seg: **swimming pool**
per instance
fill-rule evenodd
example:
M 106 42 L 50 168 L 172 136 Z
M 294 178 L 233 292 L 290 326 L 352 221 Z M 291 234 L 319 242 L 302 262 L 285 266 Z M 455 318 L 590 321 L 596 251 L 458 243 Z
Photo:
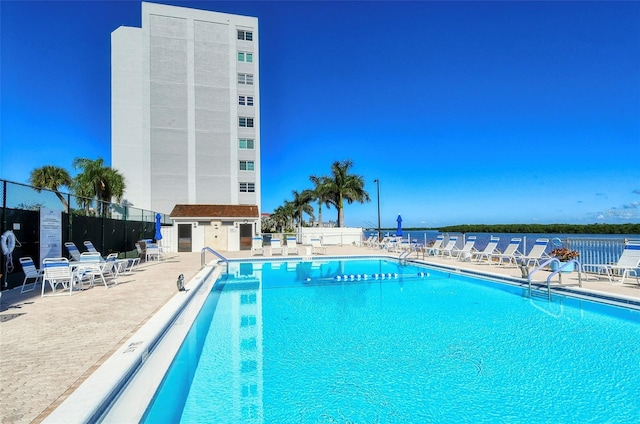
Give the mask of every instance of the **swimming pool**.
M 339 259 L 309 262 L 231 262 L 229 274 L 216 283 L 144 417 L 145 422 L 430 422 L 455 421 L 482 422 L 552 422 L 585 421 L 636 422 L 640 416 L 640 404 L 637 400 L 640 383 L 640 312 L 560 296 L 553 302 L 526 298 L 522 288 L 385 259 L 357 260 Z

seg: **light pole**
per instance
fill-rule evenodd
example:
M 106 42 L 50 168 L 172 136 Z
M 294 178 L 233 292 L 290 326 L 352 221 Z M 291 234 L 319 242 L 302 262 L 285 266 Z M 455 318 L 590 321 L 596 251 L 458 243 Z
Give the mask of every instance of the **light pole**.
M 380 242 L 382 238 L 381 235 L 380 211 L 380 183 L 379 179 L 375 179 L 374 181 L 377 185 L 377 207 L 378 227 L 378 241 Z

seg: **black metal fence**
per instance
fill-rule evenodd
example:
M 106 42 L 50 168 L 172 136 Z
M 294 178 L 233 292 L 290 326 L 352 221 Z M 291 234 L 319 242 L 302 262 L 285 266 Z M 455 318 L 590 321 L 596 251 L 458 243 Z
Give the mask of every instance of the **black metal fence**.
M 155 220 L 156 212 L 110 203 L 107 208 L 76 208 L 72 206 L 82 204 L 72 195 L 63 192 L 67 207 L 54 192 L 47 190 L 39 190 L 27 185 L 0 180 L 2 203 L 0 210 L 0 235 L 12 229 L 16 240 L 15 247 L 11 255 L 5 255 L 0 252 L 1 291 L 21 285 L 24 277 L 18 258 L 27 256 L 31 257 L 36 264 L 40 263 L 40 209 L 45 208 L 62 211 L 62 243 L 73 241 L 82 252 L 84 249 L 83 242 L 89 240 L 104 255 L 115 252 L 123 253 L 135 251 L 135 244 L 138 240 L 153 239 L 155 232 Z M 171 222 L 168 216 L 162 214 L 162 221 L 165 225 Z M 61 252 L 64 257 L 69 255 L 63 246 Z M 108 210 L 106 216 L 99 213 L 104 210 Z

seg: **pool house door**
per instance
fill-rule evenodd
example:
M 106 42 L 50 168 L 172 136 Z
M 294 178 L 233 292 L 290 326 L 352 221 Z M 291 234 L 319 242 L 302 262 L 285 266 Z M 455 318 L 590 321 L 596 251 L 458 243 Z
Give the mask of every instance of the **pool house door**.
M 253 224 L 240 224 L 240 250 L 250 250 L 252 245 Z
M 192 224 L 178 224 L 178 252 L 192 252 Z

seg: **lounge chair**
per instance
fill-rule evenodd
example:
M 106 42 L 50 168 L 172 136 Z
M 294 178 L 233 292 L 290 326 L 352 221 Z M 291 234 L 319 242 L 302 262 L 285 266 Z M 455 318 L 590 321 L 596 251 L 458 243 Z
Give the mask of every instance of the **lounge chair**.
M 540 266 L 540 259 L 548 259 L 551 257 L 545 252 L 549 242 L 549 239 L 545 238 L 541 238 L 536 240 L 536 241 L 530 252 L 526 255 L 520 256 L 518 259 L 520 264 L 528 267 L 532 265 L 535 266 Z
M 458 260 L 463 260 L 470 259 L 472 255 L 476 250 L 474 247 L 476 239 L 476 236 L 468 236 L 466 239 L 465 244 L 462 249 L 454 249 L 453 253 Z
M 270 250 L 272 256 L 277 254 L 278 255 L 283 255 L 283 248 L 279 239 L 273 238 L 271 240 Z
M 504 252 L 496 255 L 491 255 L 499 258 L 498 265 L 502 265 L 505 260 L 508 261 L 503 264 L 512 264 L 517 265 L 517 258 L 523 255 L 518 249 L 522 240 L 521 238 L 512 238 Z
M 310 238 L 310 243 L 312 247 L 312 254 L 326 254 L 327 250 L 326 246 L 323 246 L 320 239 L 318 238 Z
M 620 285 L 624 284 L 624 279 L 632 274 L 636 276 L 636 281 L 640 284 L 639 272 L 640 266 L 640 242 L 628 242 L 625 246 L 622 254 L 616 264 L 582 264 L 582 271 L 585 272 L 585 268 L 595 269 L 598 275 L 603 272 L 606 273 L 609 280 L 612 285 Z M 616 273 L 621 273 L 621 277 L 619 281 L 615 280 Z
M 42 280 L 43 271 L 37 268 L 33 261 L 31 257 L 23 257 L 19 259 L 21 264 L 25 277 L 22 284 L 21 293 L 32 291 L 34 290 L 38 282 Z M 34 279 L 31 289 L 25 289 L 28 280 Z
M 451 236 L 445 247 L 441 249 L 440 255 L 443 257 L 445 256 L 449 256 L 450 258 L 454 257 L 452 255 L 457 243 L 458 237 L 456 236 Z
M 41 297 L 45 297 L 45 291 L 46 283 L 48 283 L 52 290 L 53 294 L 56 294 L 57 287 L 61 286 L 63 290 L 69 290 L 69 295 L 72 292 L 74 279 L 68 258 L 47 258 L 43 260 L 43 279 Z
M 84 241 L 83 243 L 88 252 L 99 253 L 92 243 L 91 241 Z
M 71 242 L 65 242 L 64 244 L 70 255 L 72 261 L 78 261 L 80 260 L 80 256 L 81 254 L 75 243 Z
M 426 247 L 426 252 L 430 255 L 435 256 L 439 254 L 442 247 L 442 245 L 444 241 L 444 236 L 442 235 L 438 235 L 436 239 L 431 246 Z
M 253 237 L 252 240 L 251 254 L 255 256 L 256 255 L 265 255 L 265 251 L 263 245 L 263 241 L 262 237 Z
M 472 260 L 475 258 L 479 263 L 483 258 L 490 262 L 492 258 L 492 256 L 498 254 L 497 246 L 500 238 L 495 237 L 491 237 L 489 242 L 482 251 L 472 253 Z
M 286 251 L 287 255 L 291 253 L 296 254 L 298 253 L 296 237 L 287 237 L 286 240 Z

